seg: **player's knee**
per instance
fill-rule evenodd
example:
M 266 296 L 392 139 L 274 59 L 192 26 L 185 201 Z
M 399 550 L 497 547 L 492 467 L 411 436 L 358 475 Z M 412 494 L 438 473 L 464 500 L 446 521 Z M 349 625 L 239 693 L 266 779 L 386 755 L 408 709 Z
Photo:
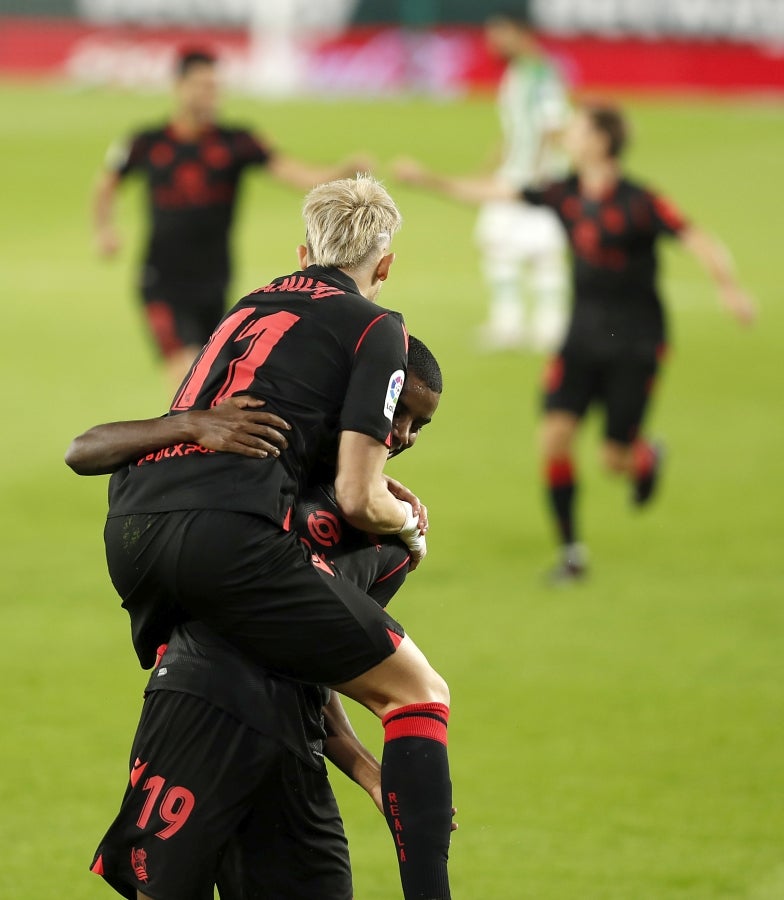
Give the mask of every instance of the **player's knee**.
M 546 459 L 556 459 L 571 453 L 574 433 L 574 427 L 571 422 L 567 422 L 557 415 L 548 415 L 545 419 L 541 431 L 540 442 L 542 453 Z
M 447 681 L 434 670 L 431 668 L 429 681 L 427 687 L 428 696 L 426 700 L 421 702 L 435 702 L 444 704 L 450 706 L 450 694 Z

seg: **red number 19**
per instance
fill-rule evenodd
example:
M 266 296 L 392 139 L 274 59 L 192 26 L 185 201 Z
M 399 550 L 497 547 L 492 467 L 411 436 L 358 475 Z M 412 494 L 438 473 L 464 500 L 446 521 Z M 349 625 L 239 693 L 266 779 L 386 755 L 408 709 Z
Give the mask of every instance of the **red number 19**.
M 182 828 L 189 817 L 195 805 L 195 798 L 192 792 L 186 788 L 179 786 L 173 786 L 167 790 L 158 810 L 158 815 L 167 825 L 155 834 L 162 839 L 166 840 Z M 147 779 L 141 789 L 150 792 L 136 824 L 140 828 L 145 828 L 148 823 L 154 808 L 165 784 L 165 779 L 161 776 L 156 775 Z

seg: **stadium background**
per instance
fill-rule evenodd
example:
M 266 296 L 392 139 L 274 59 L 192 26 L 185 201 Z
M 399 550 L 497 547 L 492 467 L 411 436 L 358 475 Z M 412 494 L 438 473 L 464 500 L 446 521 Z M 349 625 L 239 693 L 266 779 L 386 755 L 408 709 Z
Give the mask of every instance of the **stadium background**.
M 594 557 L 594 576 L 579 590 L 553 593 L 540 580 L 552 550 L 537 477 L 534 436 L 540 357 L 474 355 L 470 334 L 483 315 L 485 298 L 471 236 L 473 211 L 395 188 L 406 220 L 385 302 L 399 308 L 444 364 L 446 389 L 441 409 L 416 453 L 395 463 L 394 473 L 420 491 L 432 510 L 431 556 L 394 603 L 396 613 L 450 682 L 454 701 L 451 741 L 458 822 L 451 862 L 456 898 L 784 899 L 782 667 L 782 342 L 781 172 L 784 17 L 781 3 L 759 0 L 686 4 L 562 1 L 536 4 L 549 42 L 579 90 L 620 91 L 637 133 L 628 166 L 729 242 L 745 282 L 761 303 L 760 324 L 744 334 L 719 311 L 709 283 L 677 249 L 664 252 L 664 284 L 673 319 L 674 348 L 651 423 L 671 449 L 660 502 L 643 516 L 631 514 L 623 487 L 602 477 L 595 460 L 596 422 L 581 441 L 585 525 Z M 226 117 L 253 125 L 294 155 L 326 161 L 359 148 L 383 161 L 407 152 L 454 173 L 482 166 L 498 133 L 490 90 L 498 71 L 481 54 L 479 2 L 359 3 L 326 2 L 316 8 L 335 16 L 293 36 L 248 1 L 8 1 L 0 3 L 0 292 L 4 306 L 2 370 L 7 393 L 2 453 L 0 755 L 0 898 L 107 897 L 111 891 L 86 870 L 94 848 L 118 803 L 144 679 L 130 651 L 126 622 L 106 578 L 101 545 L 105 479 L 79 480 L 60 461 L 71 436 L 98 421 L 158 414 L 166 405 L 158 369 L 142 331 L 130 284 L 143 227 L 139 186 L 128 189 L 119 209 L 126 245 L 117 265 L 101 264 L 91 252 L 88 194 L 107 143 L 133 126 L 164 116 L 169 100 L 159 86 L 174 46 L 197 37 L 226 49 L 232 86 Z M 260 178 L 249 178 L 237 230 L 235 296 L 294 265 L 293 250 L 300 237 L 299 197 Z M 400 894 L 385 824 L 359 791 L 335 777 L 353 853 L 358 900 L 388 900 Z M 277 73 L 264 63 L 272 35 L 299 48 L 304 67 Z M 381 732 L 359 709 L 356 726 L 377 750 Z M 313 95 L 312 66 L 328 74 Z

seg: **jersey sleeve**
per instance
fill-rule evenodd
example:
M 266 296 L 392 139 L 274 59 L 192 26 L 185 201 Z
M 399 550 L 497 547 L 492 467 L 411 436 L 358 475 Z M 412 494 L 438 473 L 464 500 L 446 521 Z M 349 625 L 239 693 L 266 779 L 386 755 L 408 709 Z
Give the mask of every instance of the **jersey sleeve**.
M 383 569 L 375 581 L 368 589 L 368 593 L 381 607 L 386 607 L 392 598 L 402 586 L 408 574 L 410 562 L 410 554 L 402 542 L 396 539 L 387 539 L 380 547 L 385 557 Z
M 129 138 L 116 141 L 108 149 L 105 160 L 105 165 L 107 170 L 116 174 L 119 178 L 123 178 L 140 167 L 147 153 L 149 142 L 148 138 L 142 134 L 138 134 Z
M 395 313 L 384 311 L 369 323 L 357 341 L 349 383 L 340 417 L 339 425 L 340 431 L 353 431 L 366 434 L 389 446 L 391 442 L 391 431 L 393 415 L 404 383 L 407 360 L 407 339 L 402 318 Z
M 667 199 L 655 193 L 649 192 L 647 196 L 655 233 L 660 234 L 678 235 L 688 227 L 688 221 L 678 208 Z
M 267 166 L 274 154 L 272 148 L 262 139 L 248 131 L 240 129 L 234 133 L 234 148 L 235 156 L 238 166 L 242 168 L 249 166 Z

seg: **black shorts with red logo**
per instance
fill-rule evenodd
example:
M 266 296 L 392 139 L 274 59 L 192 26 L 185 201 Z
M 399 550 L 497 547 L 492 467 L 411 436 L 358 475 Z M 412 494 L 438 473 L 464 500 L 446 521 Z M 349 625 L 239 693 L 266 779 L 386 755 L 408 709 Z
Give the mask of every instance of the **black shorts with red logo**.
M 224 314 L 227 285 L 224 280 L 193 283 L 167 283 L 157 278 L 145 275 L 141 289 L 144 311 L 150 332 L 162 356 L 168 357 L 187 347 L 201 348 L 209 339 Z
M 581 350 L 567 347 L 549 363 L 545 372 L 543 407 L 547 412 L 564 411 L 582 418 L 593 403 L 603 407 L 605 418 L 604 434 L 607 439 L 623 445 L 632 444 L 637 437 L 647 409 L 663 351 L 619 356 L 594 356 Z
M 312 900 L 317 897 L 344 900 L 352 898 L 350 862 L 341 818 L 323 764 L 318 769 L 308 765 L 276 739 L 265 736 L 207 701 L 189 694 L 163 690 L 147 696 L 130 756 L 130 779 L 118 815 L 98 847 L 91 868 L 124 897 L 135 900 L 137 890 L 154 900 L 212 900 L 216 882 L 223 900 Z

